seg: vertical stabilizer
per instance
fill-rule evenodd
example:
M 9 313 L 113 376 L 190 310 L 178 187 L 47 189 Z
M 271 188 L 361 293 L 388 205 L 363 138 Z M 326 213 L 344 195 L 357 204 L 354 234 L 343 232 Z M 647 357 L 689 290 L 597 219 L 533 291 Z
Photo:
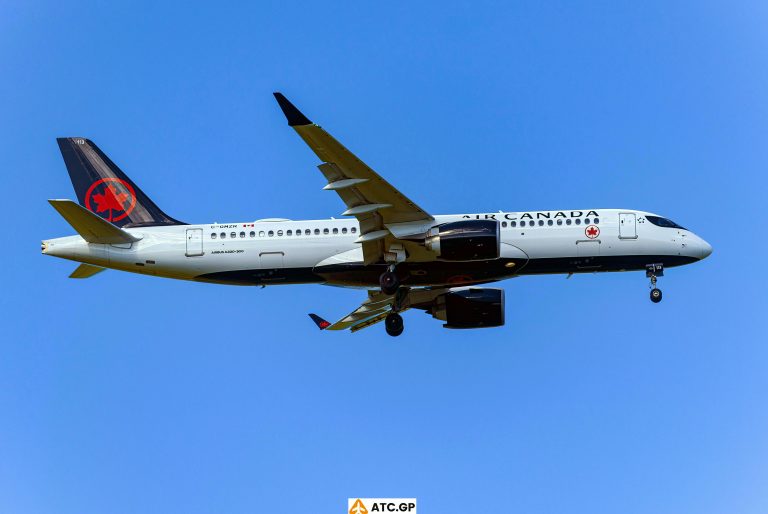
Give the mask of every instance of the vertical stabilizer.
M 167 215 L 116 165 L 90 140 L 82 138 L 58 138 L 57 140 L 79 202 L 84 207 L 117 227 L 128 227 L 184 224 Z

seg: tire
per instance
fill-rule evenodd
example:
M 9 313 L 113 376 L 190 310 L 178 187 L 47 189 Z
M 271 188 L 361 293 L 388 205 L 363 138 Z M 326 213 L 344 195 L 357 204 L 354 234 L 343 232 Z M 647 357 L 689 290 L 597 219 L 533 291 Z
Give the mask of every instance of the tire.
M 395 337 L 401 335 L 404 330 L 404 326 L 402 317 L 397 313 L 391 313 L 386 316 L 385 322 L 385 328 L 388 335 Z
M 380 277 L 380 286 L 381 290 L 384 294 L 391 295 L 395 294 L 400 285 L 399 279 L 395 273 L 389 271 L 385 271 Z
M 659 303 L 662 299 L 662 293 L 661 289 L 653 288 L 650 293 L 650 298 L 653 303 Z

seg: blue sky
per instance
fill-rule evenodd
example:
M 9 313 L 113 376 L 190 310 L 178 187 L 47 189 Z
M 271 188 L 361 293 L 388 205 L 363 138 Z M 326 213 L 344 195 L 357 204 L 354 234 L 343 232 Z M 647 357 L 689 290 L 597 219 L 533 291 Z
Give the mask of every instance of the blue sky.
M 2 256 L 0 408 L 0 511 L 17 513 L 252 512 L 345 512 L 347 496 L 418 497 L 421 512 L 464 513 L 490 509 L 520 512 L 765 513 L 768 472 L 768 376 L 763 225 L 768 157 L 768 9 L 763 2 L 596 2 L 576 7 L 569 2 L 368 3 L 61 3 L 11 1 L 0 4 L 0 145 L 5 241 Z M 305 314 L 311 310 L 336 319 L 360 302 L 361 292 L 318 286 L 255 289 L 176 282 L 108 271 L 84 282 L 67 279 L 75 264 L 39 255 L 39 240 L 71 233 L 45 199 L 75 197 L 54 140 L 58 135 L 92 138 L 170 215 L 189 222 L 242 221 L 266 217 L 319 218 L 339 215 L 343 207 L 337 196 L 323 191 L 315 157 L 288 127 L 270 94 L 278 89 L 430 213 L 621 207 L 657 211 L 694 230 L 714 245 L 714 254 L 702 263 L 669 271 L 661 281 L 665 301 L 652 305 L 643 273 L 521 278 L 507 282 L 507 326 L 483 331 L 449 331 L 423 313 L 408 312 L 404 336 L 392 340 L 378 327 L 354 335 L 319 333 Z

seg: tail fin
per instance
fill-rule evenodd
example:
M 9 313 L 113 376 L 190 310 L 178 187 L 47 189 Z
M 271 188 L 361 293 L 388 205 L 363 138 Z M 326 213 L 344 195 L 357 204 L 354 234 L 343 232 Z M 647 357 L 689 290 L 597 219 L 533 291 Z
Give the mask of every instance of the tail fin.
M 143 191 L 129 178 L 90 140 L 82 138 L 58 138 L 57 140 L 80 205 L 118 227 L 173 225 L 185 224 L 167 215 L 149 199 Z

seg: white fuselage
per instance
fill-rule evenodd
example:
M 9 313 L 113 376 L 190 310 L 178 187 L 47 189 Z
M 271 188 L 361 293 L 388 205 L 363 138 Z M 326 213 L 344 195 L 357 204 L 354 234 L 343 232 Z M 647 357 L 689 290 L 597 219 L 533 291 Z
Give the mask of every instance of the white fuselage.
M 235 223 L 124 228 L 141 239 L 137 243 L 116 245 L 88 243 L 78 235 L 43 241 L 43 253 L 102 267 L 169 278 L 246 285 L 265 285 L 287 283 L 323 283 L 352 286 L 375 286 L 383 265 L 364 266 L 361 246 L 356 240 L 361 234 L 356 219 L 301 220 L 269 220 Z M 484 213 L 480 214 L 435 216 L 434 225 L 469 219 L 496 219 L 501 225 L 501 256 L 494 261 L 447 262 L 434 259 L 408 263 L 412 286 L 480 283 L 526 274 L 638 270 L 649 264 L 658 262 L 670 267 L 700 260 L 711 253 L 711 246 L 689 230 L 655 225 L 646 219 L 647 212 L 615 209 Z

